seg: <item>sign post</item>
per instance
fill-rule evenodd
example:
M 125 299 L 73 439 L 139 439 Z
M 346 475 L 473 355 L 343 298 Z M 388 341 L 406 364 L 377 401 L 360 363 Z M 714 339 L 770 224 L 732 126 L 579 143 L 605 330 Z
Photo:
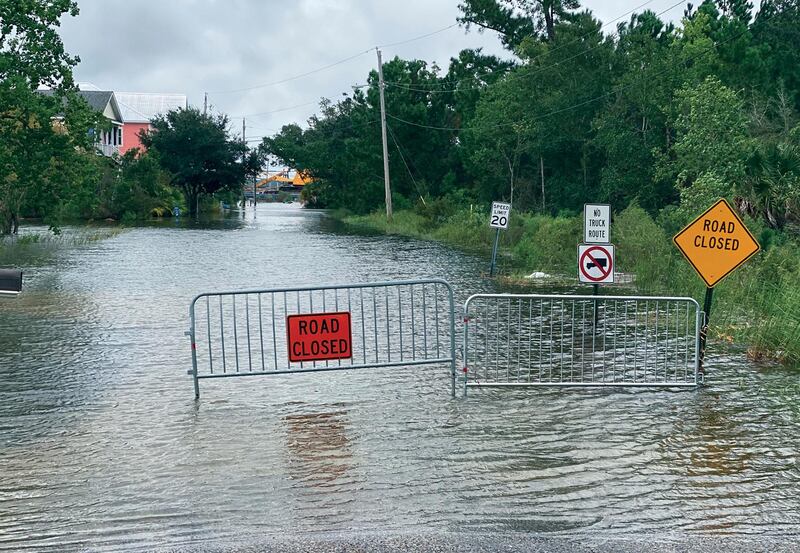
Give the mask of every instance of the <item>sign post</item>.
M 0 297 L 5 296 L 16 296 L 20 294 L 22 290 L 22 271 L 15 269 L 0 269 Z
M 509 226 L 509 219 L 511 207 L 510 203 L 493 202 L 490 220 L 490 227 L 496 229 L 496 233 L 495 237 L 490 268 L 490 276 L 494 276 L 496 265 L 496 260 L 499 242 L 500 230 L 507 230 Z
M 714 288 L 719 282 L 752 257 L 761 249 L 759 244 L 730 205 L 725 199 L 720 199 L 677 234 L 673 239 L 675 245 L 689 262 L 707 286 L 704 303 L 704 322 L 701 330 L 699 362 L 701 375 L 703 371 L 703 363 Z
M 579 281 L 593 284 L 593 295 L 599 295 L 599 284 L 604 283 L 614 283 L 614 247 L 610 243 L 610 221 L 611 209 L 609 204 L 584 204 L 584 229 L 583 244 L 579 246 L 578 256 L 579 274 Z M 597 302 L 594 301 L 594 322 L 596 328 L 598 319 Z M 603 245 L 600 247 L 590 247 L 594 244 Z

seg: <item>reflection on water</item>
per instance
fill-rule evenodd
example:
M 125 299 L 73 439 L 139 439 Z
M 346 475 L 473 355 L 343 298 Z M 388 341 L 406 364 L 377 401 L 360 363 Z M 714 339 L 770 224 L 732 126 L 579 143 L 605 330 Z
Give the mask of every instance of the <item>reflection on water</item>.
M 311 487 L 324 487 L 347 474 L 352 467 L 352 454 L 347 433 L 349 422 L 346 411 L 294 415 L 287 415 L 283 419 L 287 427 L 286 443 L 288 451 L 288 469 L 291 477 Z
M 433 243 L 390 237 L 345 235 L 323 214 L 281 205 L 263 205 L 255 222 L 250 215 L 203 223 L 164 221 L 59 253 L 50 262 L 28 268 L 24 295 L 0 308 L 0 550 L 148 550 L 158 545 L 205 544 L 272 533 L 350 530 L 496 530 L 601 535 L 714 533 L 795 535 L 800 521 L 799 410 L 797 374 L 752 366 L 738 353 L 713 353 L 708 362 L 710 387 L 697 392 L 590 390 L 476 390 L 465 400 L 450 400 L 447 366 L 204 381 L 202 401 L 195 405 L 189 376 L 188 304 L 201 291 L 434 277 L 450 280 L 461 304 L 469 293 L 492 290 L 492 284 L 478 277 L 486 262 Z

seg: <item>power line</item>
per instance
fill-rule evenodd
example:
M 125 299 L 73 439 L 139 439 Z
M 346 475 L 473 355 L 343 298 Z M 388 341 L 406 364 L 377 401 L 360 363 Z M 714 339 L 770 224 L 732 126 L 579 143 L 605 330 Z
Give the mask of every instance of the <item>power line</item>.
M 630 88 L 640 83 L 636 82 L 632 82 L 628 84 L 614 87 L 608 92 L 601 95 L 567 107 L 556 110 L 528 120 L 527 123 L 533 122 L 566 112 L 592 103 L 601 100 Z M 433 130 L 454 131 L 470 131 L 475 129 L 469 127 L 450 127 L 427 125 L 417 123 L 400 118 L 387 113 L 387 117 L 409 125 Z M 686 63 L 694 60 L 710 52 L 719 46 L 725 43 L 739 38 L 751 30 L 746 27 L 742 32 L 714 43 L 709 47 L 693 56 L 682 61 L 681 63 Z M 514 122 L 500 123 L 486 127 L 488 128 L 497 128 L 518 125 L 519 121 Z M 669 66 L 652 76 L 651 79 L 659 77 L 665 74 L 673 68 Z
M 568 58 L 559 61 L 545 67 L 540 67 L 533 70 L 529 70 L 530 64 L 523 66 L 513 66 L 503 71 L 506 72 L 516 69 L 520 70 L 516 73 L 512 73 L 511 78 L 532 76 L 582 56 L 605 45 L 601 41 L 600 43 Z M 412 91 L 434 93 L 444 93 L 483 88 L 483 85 L 469 86 L 462 86 L 457 88 L 445 89 L 424 89 L 408 86 L 402 83 L 398 83 L 386 82 L 390 86 L 405 90 Z M 589 32 L 569 42 L 560 45 L 531 59 L 531 61 L 537 60 L 546 55 L 548 56 L 565 47 L 581 41 L 593 33 Z M 602 26 L 601 29 L 623 18 L 655 0 L 650 0 Z M 660 16 L 672 10 L 678 6 L 684 4 L 684 0 L 681 0 L 655 15 Z M 493 71 L 473 76 L 477 78 L 496 74 L 500 71 Z M 431 83 L 431 86 L 435 86 L 440 83 Z M 420 86 L 426 83 L 419 83 Z
M 402 160 L 405 167 L 420 198 L 424 205 L 425 201 L 424 198 L 416 181 L 403 154 L 402 150 L 391 127 L 387 123 L 387 127 L 394 143 Z
M 530 61 L 537 60 L 546 54 L 551 54 L 576 43 L 581 41 L 593 33 L 590 31 L 568 42 L 561 44 L 550 50 L 532 58 Z M 599 29 L 603 29 L 625 17 L 630 15 L 638 10 L 655 1 L 656 0 L 647 0 L 647 1 L 604 24 Z M 500 71 L 486 71 L 488 72 L 475 74 L 474 78 L 486 77 L 497 73 Z M 405 88 L 404 84 L 387 81 L 386 84 L 400 88 Z M 453 92 L 457 90 L 462 90 L 462 88 L 455 88 L 447 90 L 437 90 L 434 92 Z M 666 10 L 656 15 L 661 15 L 674 8 L 674 5 Z M 506 72 L 512 70 L 514 66 L 505 69 L 501 72 Z M 419 92 L 428 92 L 425 90 L 417 90 Z M 417 89 L 408 88 L 408 90 L 415 90 Z M 677 4 L 683 4 L 683 0 Z M 440 83 L 430 85 L 435 86 Z M 475 89 L 480 87 L 471 87 Z M 454 84 L 451 80 L 450 84 Z
M 295 80 L 306 77 L 342 64 L 362 56 L 373 51 L 374 47 L 356 54 L 310 71 L 279 80 L 243 88 L 211 92 L 211 94 L 225 94 L 242 92 L 283 84 Z
M 283 79 L 242 88 L 210 92 L 210 94 L 226 94 L 249 91 L 281 84 L 309 76 L 316 73 L 329 69 L 360 57 L 371 52 L 377 48 L 398 46 L 423 39 L 440 33 L 459 25 L 456 23 L 443 28 L 409 39 L 374 47 L 373 47 L 319 68 Z
M 291 106 L 284 107 L 268 111 L 247 114 L 236 116 L 229 116 L 232 118 L 236 119 L 244 117 L 257 117 L 288 111 L 302 107 L 318 104 L 323 100 L 332 100 L 334 95 L 321 97 L 319 99 Z M 354 90 L 369 87 L 369 84 L 361 84 L 350 87 Z M 345 92 L 340 94 L 346 94 Z
M 459 25 L 457 22 L 448 26 L 426 34 L 415 37 L 410 39 L 387 44 L 379 45 L 378 48 L 388 48 L 409 43 L 423 39 L 443 32 L 455 27 Z

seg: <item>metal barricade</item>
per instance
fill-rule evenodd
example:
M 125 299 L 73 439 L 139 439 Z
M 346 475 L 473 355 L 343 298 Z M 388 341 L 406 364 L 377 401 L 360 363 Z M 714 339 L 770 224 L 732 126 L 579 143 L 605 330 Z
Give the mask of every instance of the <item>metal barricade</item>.
M 699 366 L 699 336 L 702 313 L 697 302 L 690 298 L 662 297 L 479 294 L 469 297 L 464 306 L 464 394 L 469 386 L 629 386 L 694 387 L 702 381 Z
M 192 368 L 189 372 L 194 379 L 195 397 L 199 399 L 199 380 L 204 379 L 358 369 L 444 364 L 450 364 L 452 394 L 455 395 L 456 371 L 454 302 L 451 286 L 444 280 L 430 279 L 375 283 L 204 293 L 194 297 L 190 307 L 190 329 L 187 333 L 191 340 Z M 313 314 L 340 314 L 349 312 L 350 330 L 350 358 L 321 361 L 292 362 L 289 350 L 287 316 Z

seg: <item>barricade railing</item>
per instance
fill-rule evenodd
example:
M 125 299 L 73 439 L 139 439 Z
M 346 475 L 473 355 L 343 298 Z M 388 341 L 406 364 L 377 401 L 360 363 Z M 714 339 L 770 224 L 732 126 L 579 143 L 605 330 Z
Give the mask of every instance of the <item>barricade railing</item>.
M 480 294 L 469 297 L 464 306 L 464 394 L 469 386 L 628 386 L 695 387 L 701 382 L 698 363 L 702 312 L 697 302 L 691 298 L 667 297 Z
M 454 299 L 451 286 L 444 280 L 429 279 L 373 283 L 204 293 L 194 297 L 190 307 L 190 328 L 187 334 L 191 338 L 192 368 L 189 372 L 194 380 L 195 396 L 199 398 L 199 381 L 203 379 L 277 375 L 294 373 L 440 364 L 450 364 L 451 394 L 455 395 L 456 371 Z M 343 316 L 344 312 L 350 315 L 339 319 L 350 323 L 350 358 L 316 361 L 291 361 L 308 354 L 300 343 L 289 348 L 287 318 L 295 315 L 330 314 Z

